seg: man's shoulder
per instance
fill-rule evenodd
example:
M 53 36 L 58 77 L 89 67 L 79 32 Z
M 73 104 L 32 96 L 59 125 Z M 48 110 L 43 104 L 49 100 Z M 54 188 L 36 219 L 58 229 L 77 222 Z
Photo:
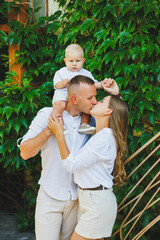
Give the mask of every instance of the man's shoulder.
M 39 110 L 34 118 L 31 123 L 31 126 L 34 128 L 38 126 L 44 128 L 46 127 L 46 125 L 48 122 L 49 115 L 50 115 L 52 111 L 52 107 L 45 107 Z
M 48 116 L 52 111 L 52 107 L 45 107 L 41 109 L 37 112 L 37 115 L 41 115 L 40 114 L 45 116 L 48 117 Z

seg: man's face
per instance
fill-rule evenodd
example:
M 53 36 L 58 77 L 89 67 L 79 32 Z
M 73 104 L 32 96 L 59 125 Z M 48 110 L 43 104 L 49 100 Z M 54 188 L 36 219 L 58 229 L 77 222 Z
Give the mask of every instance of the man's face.
M 92 108 L 97 102 L 96 97 L 96 93 L 97 95 L 96 89 L 94 85 L 89 85 L 85 83 L 81 83 L 80 86 L 78 93 L 76 94 L 77 98 L 77 110 L 79 110 L 79 112 L 83 112 L 89 114 L 91 109 L 92 109 Z
M 75 53 L 72 49 L 72 51 L 68 52 L 65 58 L 64 57 L 65 64 L 68 70 L 72 72 L 79 72 L 83 66 L 83 64 L 85 60 L 82 55 L 82 52 L 80 51 L 75 51 Z

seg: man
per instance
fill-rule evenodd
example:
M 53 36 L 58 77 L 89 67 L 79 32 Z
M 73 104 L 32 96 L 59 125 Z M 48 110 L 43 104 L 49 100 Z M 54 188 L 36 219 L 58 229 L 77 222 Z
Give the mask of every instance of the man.
M 69 173 L 63 168 L 58 146 L 55 136 L 52 133 L 47 125 L 48 123 L 48 119 L 52 111 L 52 107 L 48 108 L 42 108 L 32 122 L 27 133 L 24 137 L 20 146 L 21 157 L 26 160 L 36 155 L 41 149 L 42 167 L 41 177 L 39 181 L 40 187 L 37 198 L 35 218 L 35 224 L 36 240 L 58 240 L 61 232 L 61 240 L 69 240 L 76 224 L 77 218 L 77 211 L 78 207 L 77 200 L 77 187 L 73 180 L 73 175 Z M 68 100 L 66 108 L 63 114 L 64 127 L 69 130 L 70 134 L 65 136 L 65 137 L 69 150 L 76 153 L 80 147 L 84 145 L 88 139 L 88 135 L 77 133 L 81 122 L 81 112 L 89 113 L 93 106 L 93 105 L 97 103 L 95 96 L 96 96 L 96 89 L 93 80 L 87 77 L 78 75 L 72 79 L 68 87 Z M 118 95 L 119 91 L 118 86 L 114 80 L 110 79 L 104 84 L 103 88 L 110 93 Z

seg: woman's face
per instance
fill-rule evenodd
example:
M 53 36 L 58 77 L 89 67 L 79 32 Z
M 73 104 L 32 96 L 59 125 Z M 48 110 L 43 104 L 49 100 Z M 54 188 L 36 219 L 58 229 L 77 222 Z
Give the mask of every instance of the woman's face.
M 108 97 L 103 98 L 101 101 L 97 102 L 97 104 L 93 106 L 93 107 L 90 112 L 91 115 L 94 116 L 105 116 L 105 115 L 107 111 L 108 109 L 109 111 L 109 104 L 111 96 L 106 96 Z

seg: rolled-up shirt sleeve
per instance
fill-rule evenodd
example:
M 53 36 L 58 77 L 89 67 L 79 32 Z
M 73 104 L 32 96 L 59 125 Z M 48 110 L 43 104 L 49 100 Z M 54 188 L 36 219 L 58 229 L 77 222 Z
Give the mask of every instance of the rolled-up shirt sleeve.
M 29 125 L 29 130 L 27 132 L 23 137 L 21 143 L 21 144 L 25 141 L 35 137 L 44 130 L 47 126 L 48 120 L 47 120 L 49 116 L 48 110 L 47 106 L 46 108 L 41 109 L 37 114 L 36 116 L 31 123 L 30 127 Z M 50 112 L 52 111 L 52 108 L 49 109 L 51 109 Z

